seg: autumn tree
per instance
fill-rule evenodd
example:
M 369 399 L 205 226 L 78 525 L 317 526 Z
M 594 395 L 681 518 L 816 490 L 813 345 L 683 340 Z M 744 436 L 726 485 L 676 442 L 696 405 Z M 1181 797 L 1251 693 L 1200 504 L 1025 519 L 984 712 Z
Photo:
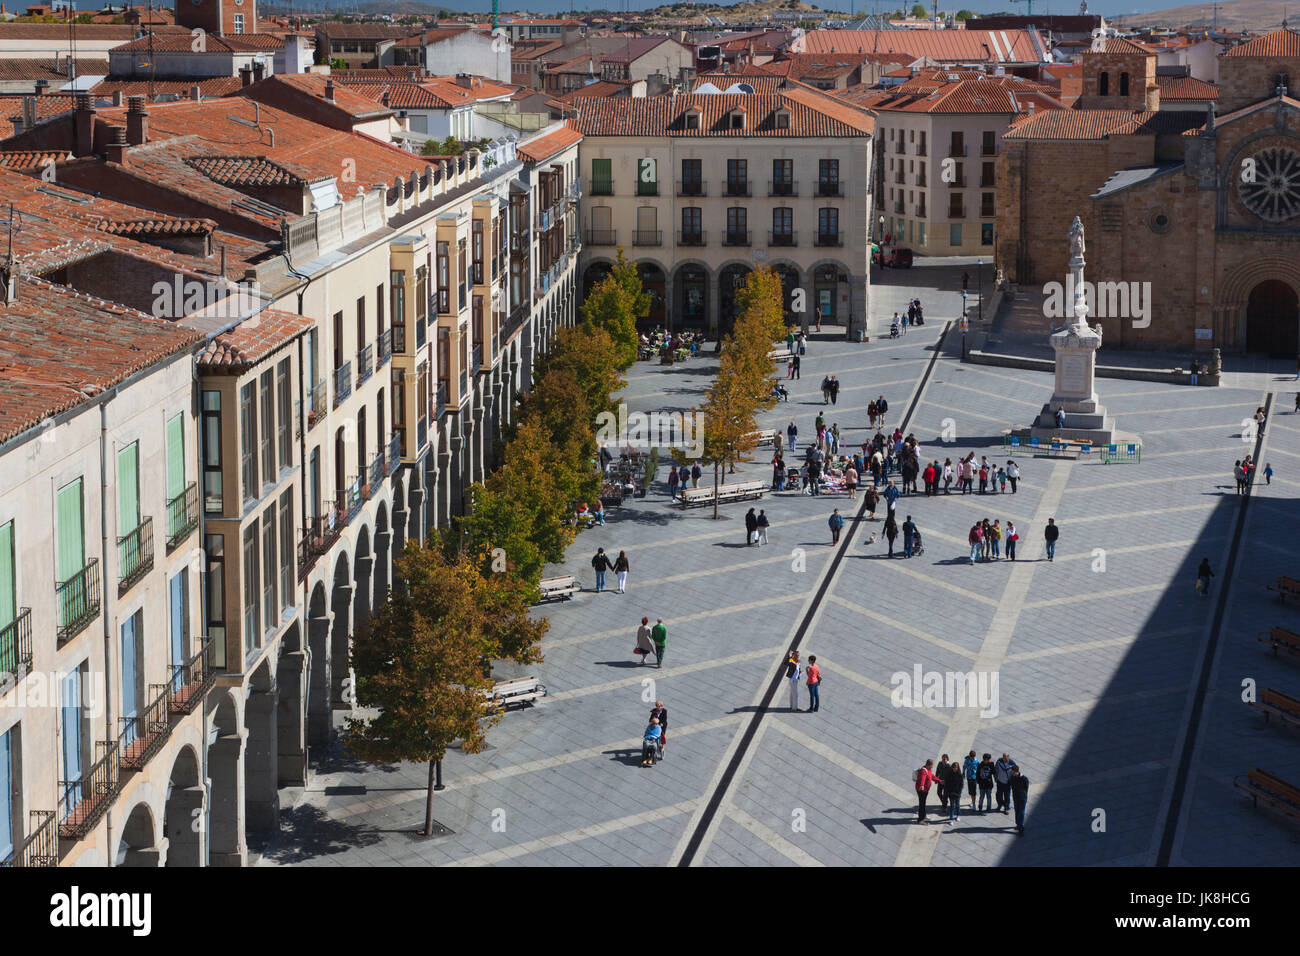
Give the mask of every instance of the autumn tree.
M 609 274 L 589 290 L 580 309 L 583 327 L 588 330 L 603 329 L 612 337 L 616 349 L 617 361 L 615 367 L 618 371 L 626 370 L 636 361 L 638 348 L 636 322 L 649 314 L 651 301 L 649 293 L 645 291 L 635 265 L 626 259 L 623 249 L 619 246 L 616 262 Z
M 587 403 L 587 411 L 592 417 L 614 408 L 613 395 L 626 384 L 621 376 L 619 348 L 613 336 L 602 328 L 577 327 L 560 329 L 550 352 L 539 358 L 535 373 L 535 382 L 539 382 L 549 373 L 554 372 L 560 376 L 572 380 L 579 388 Z M 524 399 L 522 415 L 526 417 L 534 398 L 531 394 Z
M 435 535 L 428 548 L 409 545 L 394 563 L 395 576 L 405 581 L 405 589 L 395 589 L 354 640 L 350 661 L 356 675 L 356 700 L 360 707 L 377 709 L 375 716 L 347 717 L 343 733 L 344 744 L 361 759 L 377 763 L 428 762 L 428 777 L 424 834 L 432 836 L 434 770 L 455 740 L 470 754 L 483 750 L 488 730 L 500 716 L 486 708 L 485 692 L 492 688 L 491 661 L 504 659 L 526 664 L 542 661 L 538 645 L 549 623 L 528 613 L 534 587 L 514 573 L 483 573 L 483 555 L 465 549 L 448 557 Z

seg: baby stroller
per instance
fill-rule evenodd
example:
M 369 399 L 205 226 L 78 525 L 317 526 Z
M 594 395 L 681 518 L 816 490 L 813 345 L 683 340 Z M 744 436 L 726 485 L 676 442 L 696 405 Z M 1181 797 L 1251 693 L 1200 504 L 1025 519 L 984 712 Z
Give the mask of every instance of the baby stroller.
M 922 540 L 920 532 L 916 531 L 913 536 L 913 547 L 912 552 L 913 556 L 919 556 L 924 554 L 924 549 L 922 544 Z
M 644 737 L 642 746 L 641 761 L 641 766 L 653 766 L 656 760 L 660 756 L 662 744 L 662 734 L 659 738 L 649 737 Z
M 891 322 L 890 329 L 890 338 L 895 339 L 899 338 L 900 330 L 898 322 L 896 320 Z

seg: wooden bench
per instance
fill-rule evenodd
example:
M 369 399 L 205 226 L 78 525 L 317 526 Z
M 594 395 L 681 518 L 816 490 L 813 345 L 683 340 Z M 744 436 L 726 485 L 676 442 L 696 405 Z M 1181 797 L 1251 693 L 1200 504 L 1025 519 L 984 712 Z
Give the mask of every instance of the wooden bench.
M 496 683 L 492 690 L 483 692 L 489 701 L 488 709 L 506 711 L 512 706 L 529 706 L 535 704 L 537 700 L 547 695 L 547 690 L 536 677 L 522 677 Z
M 1272 716 L 1278 716 L 1280 720 L 1293 726 L 1300 727 L 1300 701 L 1273 689 L 1266 689 L 1261 694 L 1259 700 L 1251 702 L 1251 706 L 1263 712 L 1267 723 Z
M 755 432 L 749 433 L 748 437 L 754 440 L 756 447 L 761 446 L 770 446 L 774 444 L 776 435 L 776 429 L 761 429 Z
M 1275 626 L 1270 628 L 1268 636 L 1259 638 L 1260 641 L 1271 645 L 1273 651 L 1276 657 L 1278 651 L 1281 650 L 1291 655 L 1300 657 L 1300 635 L 1280 627 Z
M 1281 600 L 1284 604 L 1287 596 L 1296 597 L 1300 597 L 1300 581 L 1280 575 L 1277 579 L 1276 584 L 1267 586 L 1267 589 L 1278 592 Z
M 785 348 L 773 348 L 768 354 L 768 360 L 779 362 L 788 360 L 794 355 Z
M 571 598 L 573 594 L 577 593 L 580 589 L 573 574 L 544 580 L 539 583 L 540 603 L 544 603 L 553 600 Z
M 1300 790 L 1276 776 L 1261 769 L 1248 771 L 1246 782 L 1239 777 L 1233 779 L 1234 786 L 1245 791 L 1251 795 L 1254 807 L 1258 808 L 1261 800 L 1274 809 L 1294 818 L 1300 819 Z
M 720 484 L 717 488 L 717 500 L 719 504 L 734 501 L 761 498 L 769 489 L 769 483 L 764 481 L 753 481 L 727 484 Z M 683 490 L 681 497 L 682 509 L 713 503 L 715 488 L 711 486 Z

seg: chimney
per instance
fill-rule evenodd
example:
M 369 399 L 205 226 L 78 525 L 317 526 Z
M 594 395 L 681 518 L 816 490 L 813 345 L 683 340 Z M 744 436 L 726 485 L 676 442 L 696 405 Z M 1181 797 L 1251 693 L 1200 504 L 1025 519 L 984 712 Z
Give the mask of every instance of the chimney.
M 15 301 L 17 294 L 17 266 L 13 256 L 9 254 L 0 266 L 0 299 L 6 305 Z
M 335 98 L 335 88 L 331 77 L 327 81 L 324 88 L 324 98 L 330 102 L 334 102 Z
M 263 79 L 265 71 L 265 65 L 261 62 L 255 62 L 252 67 L 253 73 L 253 81 L 258 82 Z
M 381 98 L 382 104 L 385 108 L 389 108 L 391 104 L 391 99 L 390 88 L 386 86 L 383 90 Z
M 121 107 L 123 104 L 123 91 L 119 89 L 113 91 L 110 99 L 113 106 L 116 107 Z
M 252 71 L 251 67 L 245 66 L 239 69 L 239 72 L 241 80 L 241 87 L 246 87 L 250 85 L 252 81 Z
M 125 127 L 118 125 L 109 127 L 109 140 L 105 150 L 108 161 L 119 165 L 124 163 L 127 146 L 127 131 Z
M 467 73 L 458 73 L 456 77 L 456 84 L 465 88 L 472 88 L 472 78 Z
M 48 91 L 49 84 L 48 80 L 42 79 L 38 79 L 35 84 L 35 94 L 38 96 L 44 96 Z
M 75 99 L 75 110 L 74 119 L 75 141 L 74 152 L 76 156 L 87 156 L 93 152 L 93 138 L 95 111 L 92 102 L 92 96 L 87 93 L 77 93 Z
M 148 113 L 145 108 L 145 97 L 141 95 L 132 95 L 127 97 L 128 106 L 127 113 L 127 141 L 128 145 L 136 146 L 145 144 L 148 140 Z
M 202 101 L 202 88 L 198 85 L 194 85 L 190 87 L 190 98 L 193 102 L 197 103 Z

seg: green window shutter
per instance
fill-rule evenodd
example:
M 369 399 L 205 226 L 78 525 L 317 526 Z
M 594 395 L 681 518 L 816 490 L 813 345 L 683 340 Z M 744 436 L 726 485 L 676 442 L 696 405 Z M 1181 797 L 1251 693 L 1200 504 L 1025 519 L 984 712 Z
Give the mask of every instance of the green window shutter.
M 83 505 L 82 492 L 82 479 L 79 478 L 58 490 L 56 507 L 57 517 L 57 575 L 59 583 L 65 581 L 82 570 L 84 566 Z
M 118 467 L 117 472 L 119 507 L 119 515 L 118 536 L 125 536 L 138 527 L 140 518 L 139 511 L 139 494 L 138 443 L 133 443 L 118 453 Z
M 186 482 L 184 430 L 183 416 L 179 414 L 167 422 L 166 431 L 167 459 L 167 498 L 170 502 L 184 492 Z
M 0 527 L 0 630 L 13 622 L 16 611 L 16 597 L 14 567 L 14 546 L 13 533 L 14 525 L 12 521 Z
M 592 178 L 594 191 L 608 193 L 611 187 L 612 179 L 612 161 L 608 159 L 592 159 Z

